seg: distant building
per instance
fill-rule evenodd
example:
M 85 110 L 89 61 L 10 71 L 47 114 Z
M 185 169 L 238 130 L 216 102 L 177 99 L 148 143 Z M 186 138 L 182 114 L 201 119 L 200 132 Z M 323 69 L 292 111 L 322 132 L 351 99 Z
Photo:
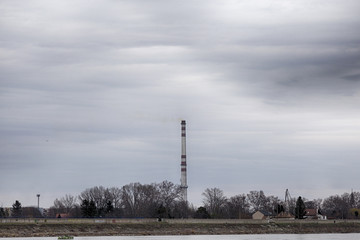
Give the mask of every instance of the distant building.
M 252 219 L 259 220 L 263 220 L 270 219 L 272 217 L 272 213 L 267 212 L 262 210 L 260 210 L 256 212 L 252 215 Z
M 287 219 L 295 219 L 295 216 L 290 213 L 282 212 L 280 213 L 276 216 L 276 218 Z
M 322 214 L 319 213 L 318 209 L 305 209 L 306 214 L 305 214 L 304 218 L 308 219 L 312 219 L 325 220 L 327 219 L 327 217 L 322 215 Z
M 63 213 L 58 213 L 60 214 L 56 214 L 56 218 L 68 218 L 71 216 L 69 214 Z

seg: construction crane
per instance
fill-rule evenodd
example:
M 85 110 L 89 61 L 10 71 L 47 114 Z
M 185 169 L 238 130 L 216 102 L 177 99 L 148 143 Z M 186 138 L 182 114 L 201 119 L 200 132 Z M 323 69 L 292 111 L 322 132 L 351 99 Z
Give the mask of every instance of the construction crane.
M 289 191 L 290 190 L 286 189 L 285 196 L 285 206 L 286 210 L 285 208 L 286 213 L 289 213 L 290 209 L 291 196 Z

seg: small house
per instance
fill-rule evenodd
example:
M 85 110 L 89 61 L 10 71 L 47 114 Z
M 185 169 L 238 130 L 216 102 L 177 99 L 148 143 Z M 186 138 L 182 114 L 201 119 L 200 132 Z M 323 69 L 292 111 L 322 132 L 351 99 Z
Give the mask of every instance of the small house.
M 325 220 L 327 219 L 326 216 L 321 215 L 318 210 L 319 209 L 305 209 L 306 214 L 305 214 L 304 218 L 308 219 L 312 219 Z
M 56 218 L 68 218 L 71 216 L 69 214 L 63 213 L 58 213 L 57 215 L 56 213 Z
M 252 219 L 259 220 L 263 220 L 270 219 L 272 216 L 272 214 L 266 211 L 260 210 L 258 211 L 257 211 L 252 215 Z
M 295 219 L 295 216 L 290 213 L 284 212 L 279 213 L 276 217 L 276 218 L 287 219 Z

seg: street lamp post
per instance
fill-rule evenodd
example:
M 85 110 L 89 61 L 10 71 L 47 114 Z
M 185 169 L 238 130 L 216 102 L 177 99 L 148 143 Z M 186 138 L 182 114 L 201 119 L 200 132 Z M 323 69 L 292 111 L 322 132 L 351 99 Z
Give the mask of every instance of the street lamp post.
M 39 208 L 39 202 L 40 194 L 37 194 L 38 202 L 38 210 Z

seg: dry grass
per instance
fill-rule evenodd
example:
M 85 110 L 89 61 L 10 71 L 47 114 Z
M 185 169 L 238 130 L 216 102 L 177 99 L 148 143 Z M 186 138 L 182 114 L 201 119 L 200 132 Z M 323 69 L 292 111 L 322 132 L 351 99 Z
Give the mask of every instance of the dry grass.
M 156 220 L 118 221 L 91 221 L 80 219 L 79 220 L 47 221 L 42 221 L 24 222 L 20 221 L 14 222 L 0 223 L 0 237 L 34 237 L 61 236 L 65 235 L 76 236 L 106 236 L 129 235 L 190 235 L 197 234 L 258 234 L 281 233 L 360 233 L 360 222 L 356 221 L 349 222 L 317 221 L 282 221 L 278 222 L 256 221 L 251 221 L 241 222 L 221 220 L 222 221 L 169 221 L 157 222 Z

